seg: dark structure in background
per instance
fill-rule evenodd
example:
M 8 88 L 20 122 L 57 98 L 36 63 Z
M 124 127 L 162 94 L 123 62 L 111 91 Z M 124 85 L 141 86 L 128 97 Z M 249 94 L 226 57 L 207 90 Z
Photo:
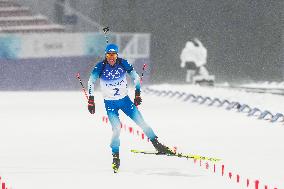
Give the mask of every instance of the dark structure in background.
M 208 51 L 207 69 L 216 76 L 216 82 L 225 82 L 240 83 L 252 81 L 284 81 L 283 24 L 283 20 L 284 0 L 232 0 L 149 0 L 145 1 L 137 0 L 121 0 L 117 1 L 109 0 L 86 0 L 82 1 L 70 0 L 63 0 L 78 11 L 102 25 L 110 27 L 113 32 L 144 32 L 151 33 L 151 39 L 152 83 L 172 82 L 184 82 L 185 71 L 180 68 L 180 53 L 186 42 L 190 39 L 196 37 L 201 40 Z M 20 3 L 31 7 L 34 12 L 39 12 L 46 15 L 56 21 L 54 6 L 57 0 L 16 0 Z M 61 68 L 70 73 L 76 72 L 76 67 L 84 74 L 90 74 L 86 68 L 92 66 L 92 60 L 86 59 L 87 67 L 83 67 L 83 63 L 70 67 L 66 67 L 62 64 L 63 60 L 55 60 L 51 67 L 59 72 Z M 81 23 L 71 28 L 76 32 L 80 32 L 93 31 L 88 23 L 84 25 Z M 1 69 L 5 69 L 11 62 L 6 60 Z M 24 65 L 29 66 L 27 61 L 23 61 L 22 69 Z M 7 81 L 6 84 L 12 86 L 11 81 Z M 69 59 L 71 64 L 78 64 Z M 45 75 L 47 83 L 49 76 Z M 63 78 L 58 78 L 58 83 Z M 68 78 L 74 78 L 71 74 Z M 2 74 L 1 78 L 6 78 Z M 44 88 L 44 86 L 39 86 L 39 88 Z
M 78 81 L 76 81 L 76 73 L 89 73 L 93 66 L 95 61 L 99 61 L 91 57 L 71 57 L 69 58 L 47 58 L 35 59 L 13 60 L 1 60 L 1 65 L 0 86 L 0 90 L 22 90 L 26 91 L 51 90 L 69 90 L 80 89 L 80 86 L 78 85 Z M 87 75 L 85 79 L 87 82 Z
M 187 40 L 196 37 L 202 40 L 208 51 L 208 71 L 216 76 L 216 81 L 226 81 L 235 83 L 253 81 L 280 81 L 284 79 L 283 46 L 283 17 L 281 13 L 284 11 L 283 1 L 279 0 L 254 0 L 250 1 L 244 0 L 179 0 L 175 1 L 171 0 L 153 0 L 141 1 L 129 0 L 121 1 L 103 0 L 103 9 L 102 24 L 111 26 L 113 30 L 124 32 L 128 31 L 139 32 L 148 32 L 152 33 L 151 59 L 153 63 L 152 78 L 154 82 L 170 82 L 181 81 L 184 79 L 179 75 L 184 74 L 179 67 L 179 55 Z

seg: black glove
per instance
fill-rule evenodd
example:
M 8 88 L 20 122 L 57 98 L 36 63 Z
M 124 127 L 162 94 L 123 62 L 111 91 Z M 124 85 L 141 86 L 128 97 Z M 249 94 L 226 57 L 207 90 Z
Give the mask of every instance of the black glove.
M 140 90 L 135 90 L 135 94 L 134 103 L 136 106 L 140 105 L 142 101 L 142 99 L 140 95 L 141 94 Z
M 89 96 L 88 103 L 88 109 L 91 114 L 94 114 L 95 113 L 95 109 L 94 96 Z

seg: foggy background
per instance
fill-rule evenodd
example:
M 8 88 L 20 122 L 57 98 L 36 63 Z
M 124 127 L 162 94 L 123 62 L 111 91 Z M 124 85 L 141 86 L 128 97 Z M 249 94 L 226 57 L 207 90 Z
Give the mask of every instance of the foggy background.
M 210 73 L 216 75 L 216 81 L 242 82 L 243 81 L 281 81 L 284 77 L 283 54 L 283 1 L 279 0 L 254 0 L 250 1 L 246 0 L 165 0 L 122 0 L 118 1 L 108 0 L 87 0 L 81 1 L 69 0 L 69 4 L 77 10 L 98 21 L 101 25 L 108 26 L 115 32 L 147 32 L 151 33 L 151 59 L 153 64 L 152 75 L 153 82 L 176 81 L 182 82 L 185 78 L 180 75 L 185 75 L 185 71 L 179 67 L 180 63 L 180 54 L 185 45 L 186 41 L 195 37 L 201 40 L 208 51 L 208 60 L 207 67 Z M 55 20 L 53 12 L 54 5 L 54 1 L 32 0 L 21 1 L 37 7 L 44 13 L 49 14 Z
M 206 66 L 210 74 L 215 75 L 216 82 L 228 82 L 238 84 L 238 83 L 264 81 L 275 81 L 279 82 L 284 80 L 284 67 L 283 62 L 284 58 L 283 31 L 283 16 L 284 2 L 280 0 L 250 0 L 174 0 L 121 0 L 117 1 L 109 0 L 86 0 L 82 1 L 70 0 L 16 0 L 19 4 L 30 7 L 33 12 L 45 15 L 55 23 L 63 24 L 61 16 L 58 12 L 58 4 L 64 4 L 71 8 L 64 10 L 66 15 L 75 16 L 78 21 L 76 24 L 67 24 L 68 32 L 98 32 L 98 26 L 109 26 L 112 32 L 143 32 L 151 34 L 151 47 L 150 51 L 151 71 L 151 82 L 154 83 L 185 83 L 186 70 L 180 67 L 180 54 L 187 41 L 194 38 L 198 38 L 204 45 L 207 49 L 208 53 L 207 64 Z M 92 61 L 98 61 L 98 59 L 91 58 L 87 58 L 86 62 L 80 64 L 89 64 L 83 70 L 78 68 L 82 73 L 85 81 L 94 63 L 89 63 Z M 60 58 L 58 61 L 54 67 L 60 68 Z M 76 72 L 76 66 L 71 66 L 71 70 Z M 80 63 L 70 61 L 75 65 Z M 61 65 L 63 70 L 65 65 Z M 10 80 L 6 82 L 14 82 Z
M 186 41 L 195 37 L 199 38 L 207 48 L 208 52 L 208 61 L 207 66 L 210 72 L 216 76 L 217 80 L 233 82 L 255 80 L 279 80 L 283 79 L 283 58 L 283 44 L 281 36 L 283 33 L 283 19 L 281 19 L 281 12 L 283 12 L 283 1 L 270 1 L 256 0 L 252 1 L 242 0 L 202 0 L 198 1 L 194 0 L 180 0 L 176 1 L 166 0 L 150 0 L 146 1 L 124 1 L 129 3 L 128 4 L 121 1 L 115 6 L 112 1 L 104 1 L 105 8 L 103 12 L 102 23 L 112 26 L 114 30 L 135 32 L 140 31 L 152 33 L 152 54 L 154 81 L 180 81 L 184 78 L 179 76 L 186 73 L 179 66 L 180 61 L 179 56 L 182 49 L 185 45 Z

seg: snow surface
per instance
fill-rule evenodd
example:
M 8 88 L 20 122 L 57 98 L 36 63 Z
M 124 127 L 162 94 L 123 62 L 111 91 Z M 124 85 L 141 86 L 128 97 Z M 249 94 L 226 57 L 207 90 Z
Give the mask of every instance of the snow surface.
M 257 83 L 253 83 L 243 84 L 242 86 L 250 87 L 261 88 L 266 88 L 270 89 L 268 88 L 280 89 L 284 89 L 284 82 L 261 82 Z
M 253 183 L 257 178 L 260 182 L 259 189 L 264 189 L 264 184 L 270 188 L 284 189 L 284 123 L 271 123 L 267 121 L 254 119 L 233 111 L 228 111 L 223 108 L 210 107 L 189 102 L 150 95 L 142 93 L 143 103 L 139 108 L 148 124 L 152 127 L 162 142 L 170 146 L 177 146 L 179 151 L 193 153 L 221 158 L 221 162 L 216 164 L 216 173 L 198 165 L 191 160 L 181 159 L 172 157 L 132 154 L 129 149 L 153 149 L 150 143 L 135 134 L 122 130 L 121 135 L 121 168 L 119 174 L 113 174 L 111 167 L 112 158 L 109 146 L 112 128 L 101 120 L 105 113 L 102 96 L 98 91 L 95 96 L 96 106 L 96 115 L 91 115 L 87 110 L 86 100 L 82 92 L 0 92 L 0 175 L 10 188 L 17 189 L 75 189 L 82 188 L 86 189 L 103 188 L 164 188 L 225 189 L 236 189 L 247 188 L 244 181 L 249 178 L 251 182 L 248 188 L 255 188 Z M 276 95 L 252 94 L 239 91 L 220 89 L 211 89 L 194 86 L 168 85 L 160 85 L 153 88 L 167 88 L 210 96 L 220 96 L 234 98 L 278 112 L 283 109 L 284 98 Z M 138 130 L 140 129 L 121 112 L 121 119 L 124 124 Z M 228 171 L 240 175 L 240 184 L 228 178 Z M 225 165 L 225 175 L 221 176 L 221 165 Z
M 231 102 L 238 102 L 241 104 L 247 104 L 252 108 L 256 107 L 263 111 L 263 110 L 267 110 L 274 114 L 279 113 L 284 114 L 284 96 L 280 95 L 276 95 L 267 93 L 263 94 L 259 93 L 247 92 L 245 90 L 233 88 L 229 88 L 225 89 L 223 88 L 205 87 L 197 85 L 176 85 L 165 84 L 161 85 L 154 85 L 149 87 L 152 89 L 165 90 L 169 90 L 190 93 L 196 95 L 200 95 L 204 97 L 207 96 L 212 98 L 218 98 L 222 100 L 228 99 Z M 259 85 L 255 84 L 255 86 L 261 86 Z

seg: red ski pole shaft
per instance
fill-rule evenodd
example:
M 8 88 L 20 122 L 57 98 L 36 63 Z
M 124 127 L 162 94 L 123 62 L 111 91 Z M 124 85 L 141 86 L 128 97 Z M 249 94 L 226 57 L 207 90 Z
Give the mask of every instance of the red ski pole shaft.
M 140 80 L 140 84 L 142 84 L 144 74 L 147 64 L 144 64 L 142 70 L 142 72 Z
M 85 88 L 80 77 L 79 71 L 76 76 L 80 83 L 83 91 L 88 102 L 88 96 Z
M 142 70 L 142 72 L 140 80 L 140 85 L 143 85 L 142 84 L 143 78 L 145 69 L 147 65 L 145 64 L 144 63 Z M 138 109 L 138 104 L 135 103 L 135 105 Z M 140 86 L 140 87 L 141 87 L 142 86 Z

